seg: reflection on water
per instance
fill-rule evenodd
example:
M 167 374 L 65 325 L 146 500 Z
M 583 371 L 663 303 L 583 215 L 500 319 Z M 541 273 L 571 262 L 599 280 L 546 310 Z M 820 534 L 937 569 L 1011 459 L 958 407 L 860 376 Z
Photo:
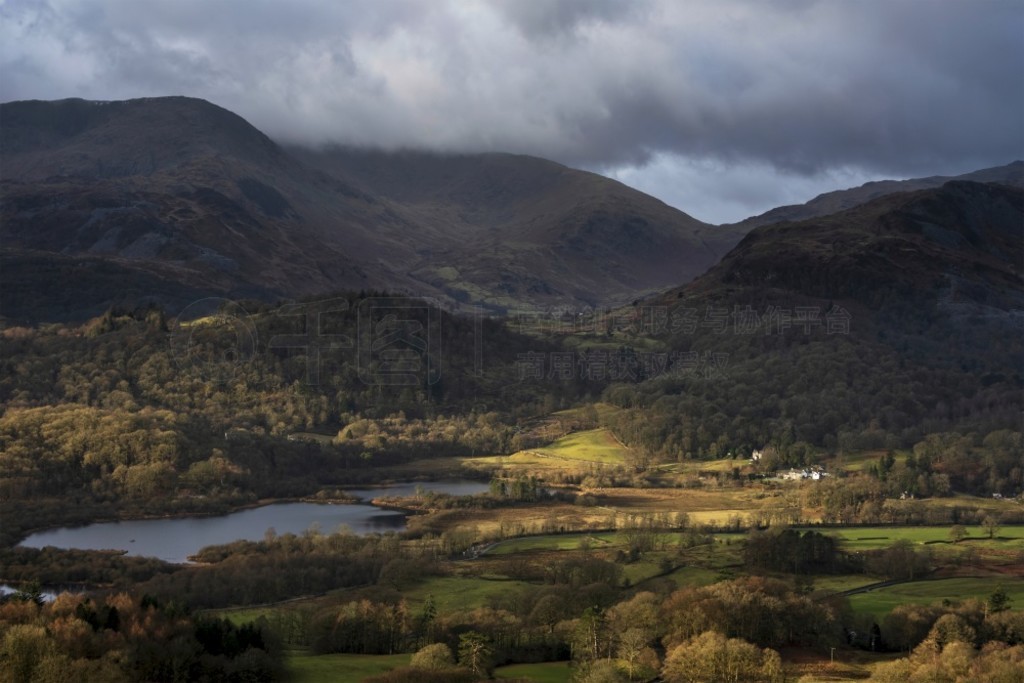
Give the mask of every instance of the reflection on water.
M 229 543 L 236 540 L 260 540 L 271 526 L 278 534 L 291 533 L 299 534 L 316 524 L 323 533 L 332 532 L 345 525 L 355 533 L 363 533 L 404 529 L 406 516 L 399 512 L 386 511 L 371 505 L 339 505 L 302 503 L 280 503 L 244 510 L 221 516 L 126 521 L 92 524 L 80 527 L 55 529 L 32 534 L 20 545 L 37 548 L 49 546 L 95 550 L 122 550 L 129 555 L 154 557 L 170 562 L 181 563 L 204 546 Z
M 50 587 L 45 587 L 40 590 L 40 597 L 47 602 L 54 600 L 59 592 L 65 592 L 64 590 Z M 17 593 L 20 589 L 6 584 L 0 584 L 0 596 L 5 596 Z M 77 592 L 79 591 L 73 590 L 71 592 Z
M 399 531 L 405 528 L 406 514 L 366 504 L 338 504 L 280 503 L 244 510 L 221 516 L 127 521 L 91 524 L 86 526 L 49 530 L 32 534 L 20 545 L 35 548 L 50 546 L 91 550 L 121 550 L 129 555 L 155 557 L 169 562 L 182 563 L 204 546 L 229 543 L 236 540 L 260 540 L 271 526 L 278 534 L 291 533 L 300 534 L 315 524 L 323 534 L 333 532 L 344 526 L 356 533 Z M 485 491 L 488 485 L 477 482 L 455 481 L 411 483 L 373 489 L 352 490 L 351 494 L 367 500 L 380 496 L 414 495 L 418 486 L 425 490 L 463 495 Z

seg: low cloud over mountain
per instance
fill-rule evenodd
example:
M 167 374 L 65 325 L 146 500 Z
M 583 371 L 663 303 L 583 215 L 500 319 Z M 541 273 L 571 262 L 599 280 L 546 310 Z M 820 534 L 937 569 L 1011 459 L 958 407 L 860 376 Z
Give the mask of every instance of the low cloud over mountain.
M 0 99 L 79 97 L 109 99 L 179 93 L 211 99 L 239 113 L 277 140 L 466 152 L 499 151 L 537 155 L 619 177 L 708 222 L 734 221 L 776 206 L 873 179 L 959 173 L 1020 158 L 1024 149 L 1024 92 L 1019 75 L 1024 59 L 1024 10 L 1018 2 L 798 2 L 782 3 L 645 1 L 636 3 L 590 2 L 333 2 L 310 0 L 297 4 L 103 1 L 88 4 L 51 0 L 42 3 L 12 2 L 3 6 Z M 736 197 L 737 179 L 757 177 Z M 805 197 L 791 194 L 795 182 L 806 188 Z

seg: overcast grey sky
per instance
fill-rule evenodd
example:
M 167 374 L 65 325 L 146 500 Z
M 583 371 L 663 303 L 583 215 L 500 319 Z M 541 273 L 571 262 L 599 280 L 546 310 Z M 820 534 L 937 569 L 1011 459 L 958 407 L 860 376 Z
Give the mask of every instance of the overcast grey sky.
M 0 4 L 0 96 L 2 100 L 75 97 L 109 99 L 178 94 L 201 97 L 231 109 L 281 142 L 324 142 L 461 151 L 499 150 L 535 154 L 616 177 L 710 223 L 737 220 L 780 204 L 804 201 L 818 193 L 879 178 L 958 173 L 1024 158 L 1024 3 L 1020 0 L 785 0 L 774 2 L 647 0 L 480 1 L 464 0 L 165 0 L 3 0 Z

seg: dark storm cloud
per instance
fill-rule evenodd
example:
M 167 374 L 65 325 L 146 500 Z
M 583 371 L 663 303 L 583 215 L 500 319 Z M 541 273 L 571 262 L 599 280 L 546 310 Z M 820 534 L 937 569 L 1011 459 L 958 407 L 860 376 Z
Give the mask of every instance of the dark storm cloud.
M 663 168 L 756 168 L 791 177 L 824 178 L 839 172 L 868 177 L 960 172 L 1024 156 L 1024 6 L 1017 0 L 790 1 L 777 3 L 653 0 L 635 3 L 600 0 L 462 2 L 368 1 L 170 0 L 10 1 L 0 4 L 0 97 L 4 99 L 79 97 L 105 99 L 172 94 L 201 96 L 236 111 L 279 140 L 471 151 L 495 149 L 531 153 L 617 174 L 658 160 Z

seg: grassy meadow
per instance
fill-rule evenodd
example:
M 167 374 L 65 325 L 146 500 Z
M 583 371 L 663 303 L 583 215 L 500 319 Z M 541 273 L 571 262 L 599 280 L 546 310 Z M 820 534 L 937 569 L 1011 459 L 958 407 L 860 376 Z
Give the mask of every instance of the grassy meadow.
M 571 433 L 557 440 L 548 446 L 531 450 L 541 456 L 572 460 L 581 460 L 587 462 L 601 464 L 624 464 L 627 449 L 608 429 L 596 429 Z
M 567 683 L 570 679 L 571 671 L 568 662 L 544 662 L 541 663 L 516 664 L 497 668 L 494 673 L 494 677 L 499 680 L 506 679 L 525 679 L 537 683 Z
M 895 607 L 905 604 L 919 604 L 924 605 L 940 603 L 944 600 L 958 601 L 969 599 L 987 600 L 1001 585 L 1011 599 L 1011 607 L 1017 609 L 1024 608 L 1024 579 L 1015 577 L 965 577 L 914 581 L 875 589 L 849 596 L 851 605 L 855 611 L 870 613 L 877 619 L 881 619 Z
M 383 655 L 331 654 L 315 655 L 305 650 L 292 650 L 287 653 L 285 662 L 291 683 L 338 683 L 361 680 L 367 677 L 383 673 L 399 667 L 408 665 L 411 654 Z

